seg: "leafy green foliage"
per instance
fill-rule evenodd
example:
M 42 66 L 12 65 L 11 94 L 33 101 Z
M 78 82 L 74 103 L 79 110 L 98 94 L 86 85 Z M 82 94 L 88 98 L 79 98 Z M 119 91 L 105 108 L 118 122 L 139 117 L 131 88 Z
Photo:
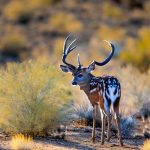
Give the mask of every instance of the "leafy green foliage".
M 70 109 L 69 105 L 71 101 L 71 92 L 67 85 L 66 80 L 62 79 L 62 75 L 56 68 L 51 66 L 47 63 L 43 61 L 30 61 L 19 64 L 7 64 L 7 70 L 0 70 L 0 85 L 1 83 L 0 90 L 0 126 L 5 132 L 20 133 L 33 135 L 44 134 L 57 128 L 59 124 L 67 119 L 67 114 L 69 113 Z

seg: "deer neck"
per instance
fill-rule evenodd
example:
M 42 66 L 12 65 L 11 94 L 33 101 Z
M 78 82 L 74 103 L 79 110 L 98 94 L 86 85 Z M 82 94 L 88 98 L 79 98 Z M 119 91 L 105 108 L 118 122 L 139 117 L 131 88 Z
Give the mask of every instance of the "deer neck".
M 95 77 L 91 74 L 90 73 L 89 78 L 90 78 L 88 83 L 84 84 L 85 85 L 80 86 L 80 90 L 83 90 L 88 96 L 90 93 L 90 87 L 91 89 L 90 84 L 92 77 Z
M 90 92 L 90 84 L 88 83 L 83 86 L 80 86 L 80 90 L 82 90 L 88 95 Z

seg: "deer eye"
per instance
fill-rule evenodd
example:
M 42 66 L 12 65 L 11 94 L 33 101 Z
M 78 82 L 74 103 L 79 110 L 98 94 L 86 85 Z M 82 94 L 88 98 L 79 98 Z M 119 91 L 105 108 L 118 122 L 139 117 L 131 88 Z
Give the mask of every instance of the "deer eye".
M 84 76 L 81 74 L 78 75 L 79 79 L 80 78 Z

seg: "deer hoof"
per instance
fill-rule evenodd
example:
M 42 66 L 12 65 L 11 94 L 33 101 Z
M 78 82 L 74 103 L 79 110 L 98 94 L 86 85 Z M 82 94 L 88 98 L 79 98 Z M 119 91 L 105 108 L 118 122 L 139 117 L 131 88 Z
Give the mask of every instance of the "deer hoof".
M 102 140 L 101 145 L 104 145 L 104 141 L 103 142 Z
M 96 140 L 95 142 L 95 139 L 92 139 L 92 143 L 95 144 Z
M 107 138 L 107 141 L 110 142 L 110 138 Z
M 120 142 L 120 146 L 123 147 L 123 142 Z

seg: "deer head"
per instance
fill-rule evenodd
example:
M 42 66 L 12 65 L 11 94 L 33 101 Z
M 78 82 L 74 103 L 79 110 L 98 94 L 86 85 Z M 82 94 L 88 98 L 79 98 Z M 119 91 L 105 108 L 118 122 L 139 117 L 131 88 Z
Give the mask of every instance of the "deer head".
M 90 79 L 91 75 L 91 73 L 95 68 L 96 64 L 98 66 L 103 66 L 107 64 L 111 59 L 114 53 L 114 51 L 115 49 L 113 44 L 108 42 L 109 41 L 104 41 L 107 42 L 112 49 L 112 50 L 109 56 L 102 62 L 98 62 L 94 60 L 88 67 L 83 67 L 80 62 L 79 54 L 78 53 L 77 59 L 78 63 L 78 67 L 76 67 L 73 65 L 67 62 L 66 63 L 66 59 L 69 53 L 74 50 L 77 46 L 73 44 L 76 42 L 76 39 L 72 41 L 69 45 L 70 46 L 66 46 L 68 45 L 68 41 L 70 37 L 70 35 L 65 39 L 64 43 L 62 59 L 62 62 L 66 65 L 60 65 L 60 69 L 61 68 L 63 72 L 68 72 L 72 73 L 73 76 L 72 85 L 77 85 L 81 86 L 81 87 L 86 85 L 89 84 Z

